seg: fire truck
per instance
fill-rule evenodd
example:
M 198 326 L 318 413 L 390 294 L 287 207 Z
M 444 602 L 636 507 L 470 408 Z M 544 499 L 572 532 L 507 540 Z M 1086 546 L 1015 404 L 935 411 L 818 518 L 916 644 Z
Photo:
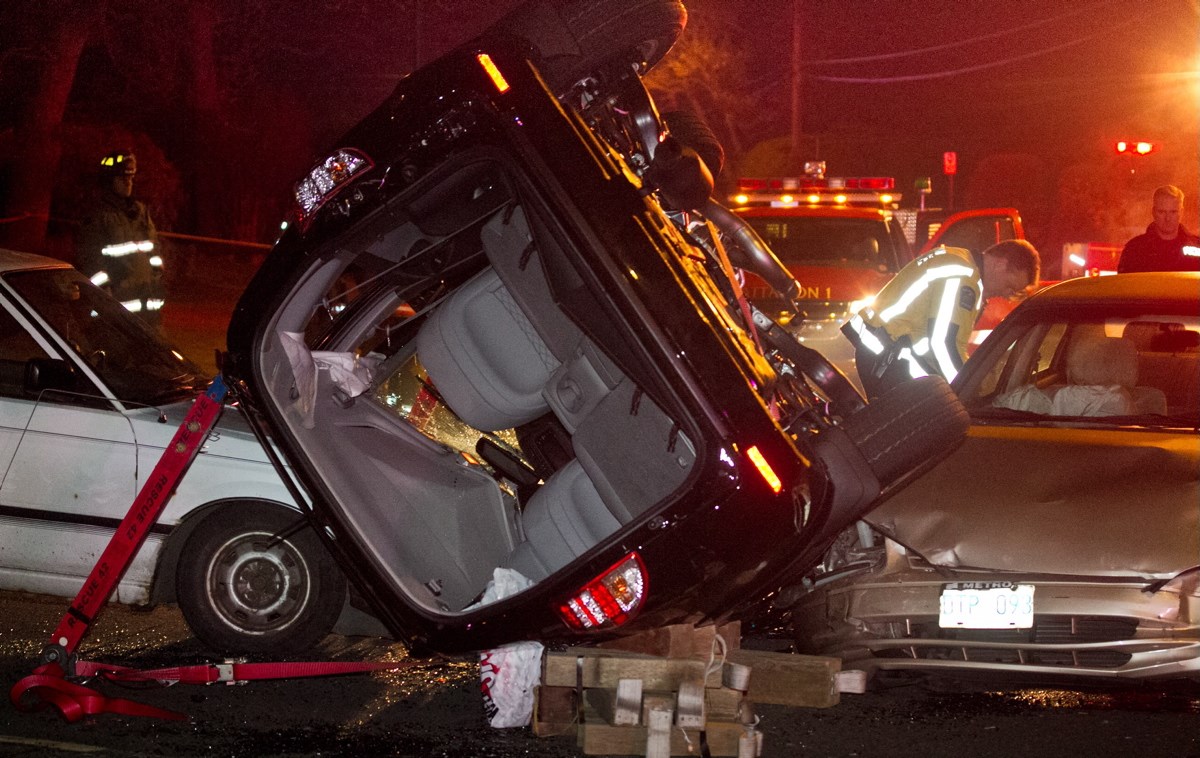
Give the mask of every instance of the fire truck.
M 743 178 L 729 199 L 733 210 L 764 239 L 801 285 L 800 303 L 782 303 L 765 283 L 749 273 L 743 290 L 756 305 L 792 331 L 801 340 L 825 355 L 855 381 L 853 349 L 840 333 L 840 326 L 852 315 L 871 302 L 880 289 L 912 258 L 940 244 L 966 248 L 978 257 L 988 246 L 1004 239 L 1025 238 L 1019 212 L 1011 208 L 976 209 L 954 213 L 899 208 L 901 200 L 893 177 L 827 177 L 822 162 L 809 162 L 802 177 Z

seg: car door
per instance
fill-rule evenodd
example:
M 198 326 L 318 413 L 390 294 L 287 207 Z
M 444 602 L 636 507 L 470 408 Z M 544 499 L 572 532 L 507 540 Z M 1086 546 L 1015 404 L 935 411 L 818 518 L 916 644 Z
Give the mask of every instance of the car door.
M 0 391 L 0 466 L 4 466 L 0 489 L 0 575 L 11 578 L 2 582 L 5 588 L 70 595 L 78 589 L 79 578 L 88 574 L 137 491 L 136 442 L 131 421 L 82 374 L 74 391 L 45 390 L 33 396 L 25 390 L 24 369 L 29 360 L 66 358 L 44 325 L 6 301 L 0 309 Z

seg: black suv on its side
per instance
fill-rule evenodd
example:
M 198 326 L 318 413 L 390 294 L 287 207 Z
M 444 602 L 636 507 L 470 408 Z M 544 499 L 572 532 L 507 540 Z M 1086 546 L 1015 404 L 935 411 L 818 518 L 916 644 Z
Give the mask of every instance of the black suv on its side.
M 832 538 L 913 470 L 943 453 L 966 432 L 963 411 L 941 380 L 915 384 L 869 407 L 821 357 L 781 337 L 782 331 L 740 297 L 730 261 L 770 261 L 769 250 L 748 255 L 732 248 L 755 243 L 665 199 L 682 148 L 667 135 L 639 76 L 667 52 L 686 23 L 683 5 L 665 0 L 577 0 L 523 6 L 479 38 L 412 74 L 296 186 L 296 212 L 237 307 L 230 325 L 225 372 L 248 417 L 289 467 L 298 500 L 358 591 L 391 632 L 420 649 L 461 652 L 523 639 L 583 642 L 667 624 L 716 622 L 736 617 L 817 561 Z

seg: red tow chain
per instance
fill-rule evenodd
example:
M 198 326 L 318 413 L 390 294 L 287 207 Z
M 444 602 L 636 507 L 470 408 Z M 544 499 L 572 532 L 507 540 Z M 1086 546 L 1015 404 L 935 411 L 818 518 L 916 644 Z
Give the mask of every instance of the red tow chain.
M 320 676 L 413 667 L 418 662 L 384 663 L 352 662 L 222 663 L 144 670 L 78 660 L 74 652 L 96 619 L 186 471 L 195 458 L 223 409 L 223 400 L 227 390 L 221 375 L 217 375 L 206 392 L 197 398 L 63 618 L 43 650 L 40 665 L 13 687 L 9 697 L 18 711 L 31 712 L 54 706 L 71 723 L 87 715 L 109 713 L 177 720 L 187 719 L 183 714 L 119 698 L 110 698 L 68 679 L 102 678 L 114 682 L 145 682 L 203 684 L 244 682 L 249 680 Z

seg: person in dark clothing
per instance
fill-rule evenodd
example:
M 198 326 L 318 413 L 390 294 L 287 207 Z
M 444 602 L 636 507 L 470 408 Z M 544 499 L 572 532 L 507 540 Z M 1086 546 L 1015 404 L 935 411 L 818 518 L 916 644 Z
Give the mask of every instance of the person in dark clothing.
M 1179 222 L 1185 195 L 1178 187 L 1166 185 L 1156 189 L 1153 196 L 1153 221 L 1147 228 L 1146 232 L 1129 240 L 1123 248 L 1118 264 L 1118 273 L 1157 271 L 1200 271 L 1200 238 L 1188 232 Z
M 132 197 L 133 180 L 136 173 L 136 159 L 132 151 L 113 151 L 101 160 L 98 188 L 85 215 L 77 245 L 77 265 L 96 285 L 106 289 L 129 310 L 136 313 L 153 326 L 158 327 L 165 296 L 163 281 L 163 265 L 156 228 L 145 205 Z

